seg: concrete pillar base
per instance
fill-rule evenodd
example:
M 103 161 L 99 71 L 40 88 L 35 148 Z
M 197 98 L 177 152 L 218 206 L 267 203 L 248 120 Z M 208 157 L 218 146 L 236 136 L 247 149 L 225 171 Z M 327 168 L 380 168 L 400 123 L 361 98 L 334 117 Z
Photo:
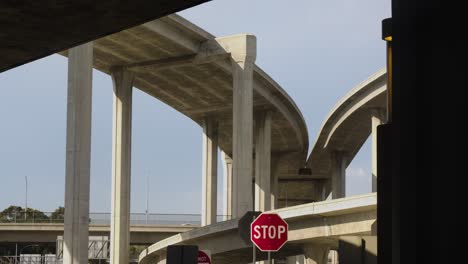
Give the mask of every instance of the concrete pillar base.
M 292 256 L 287 258 L 286 263 L 287 264 L 304 264 L 305 262 L 305 256 L 303 255 L 298 255 L 296 256 Z
M 305 264 L 327 264 L 328 262 L 328 258 L 329 250 L 330 250 L 329 246 L 317 244 L 309 244 L 304 246 L 304 248 Z

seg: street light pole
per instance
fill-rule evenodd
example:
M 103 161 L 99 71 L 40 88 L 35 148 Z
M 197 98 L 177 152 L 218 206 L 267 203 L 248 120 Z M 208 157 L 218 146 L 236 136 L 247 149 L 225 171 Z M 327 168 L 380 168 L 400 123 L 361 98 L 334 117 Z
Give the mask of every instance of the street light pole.
M 147 178 L 146 199 L 146 224 L 148 224 L 148 220 L 149 206 L 149 176 L 147 173 Z
M 27 176 L 25 176 L 25 188 L 26 186 L 25 191 L 25 213 L 24 218 L 26 222 L 27 219 L 27 212 L 28 202 L 27 204 L 28 198 L 28 185 Z

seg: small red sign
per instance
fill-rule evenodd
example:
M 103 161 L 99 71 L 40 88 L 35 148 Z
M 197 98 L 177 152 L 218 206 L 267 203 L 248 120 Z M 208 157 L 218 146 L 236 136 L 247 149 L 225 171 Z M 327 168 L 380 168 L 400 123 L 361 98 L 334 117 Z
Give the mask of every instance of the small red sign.
M 288 238 L 288 225 L 278 214 L 272 213 L 263 213 L 254 220 L 251 225 L 251 241 L 262 251 L 277 251 L 287 242 Z
M 209 252 L 204 252 L 206 251 L 199 250 L 198 253 L 198 264 L 211 264 L 211 258 Z

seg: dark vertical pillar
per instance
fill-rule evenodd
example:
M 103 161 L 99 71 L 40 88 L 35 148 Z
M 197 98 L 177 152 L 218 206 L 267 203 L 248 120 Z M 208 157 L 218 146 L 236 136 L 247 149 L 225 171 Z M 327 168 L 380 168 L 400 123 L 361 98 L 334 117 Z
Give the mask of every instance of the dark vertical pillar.
M 462 70 L 461 57 L 466 56 L 466 48 L 459 39 L 467 22 L 456 21 L 464 17 L 456 13 L 463 11 L 459 3 L 436 1 L 424 1 L 392 0 L 393 54 L 393 76 L 392 121 L 378 130 L 382 133 L 378 160 L 382 163 L 383 175 L 379 174 L 379 202 L 378 216 L 379 254 L 379 264 L 434 263 L 450 263 L 458 251 L 455 235 L 466 234 L 466 225 L 461 224 L 461 218 L 457 216 L 464 208 L 466 198 L 462 197 L 457 190 L 459 177 L 466 174 L 465 165 L 466 155 L 454 155 L 461 146 L 466 146 L 466 134 L 461 120 L 466 103 L 465 93 L 461 87 L 466 87 L 466 70 Z

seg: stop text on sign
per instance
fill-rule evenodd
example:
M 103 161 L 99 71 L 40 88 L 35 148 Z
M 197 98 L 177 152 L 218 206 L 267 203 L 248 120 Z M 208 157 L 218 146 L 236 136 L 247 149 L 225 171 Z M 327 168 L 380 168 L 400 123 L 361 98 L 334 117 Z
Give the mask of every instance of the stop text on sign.
M 262 213 L 251 223 L 250 236 L 251 241 L 262 251 L 277 251 L 287 242 L 288 238 L 288 225 L 278 214 L 272 213 Z
M 286 226 L 282 226 L 282 225 L 278 226 L 268 225 L 256 225 L 258 226 L 254 226 L 253 231 L 254 232 L 253 237 L 256 239 L 282 239 L 282 236 L 285 236 L 286 232 Z

